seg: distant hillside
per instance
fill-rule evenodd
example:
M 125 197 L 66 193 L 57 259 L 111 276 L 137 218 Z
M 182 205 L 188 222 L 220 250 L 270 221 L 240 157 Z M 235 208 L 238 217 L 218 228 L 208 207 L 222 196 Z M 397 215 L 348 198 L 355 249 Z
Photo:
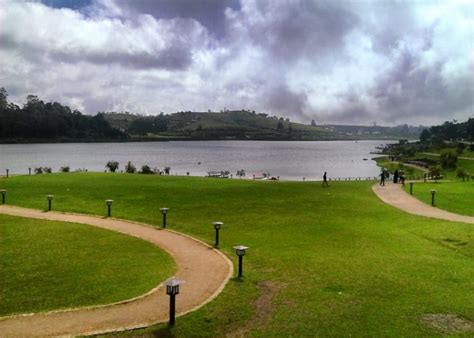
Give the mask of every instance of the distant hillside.
M 401 125 L 392 127 L 378 126 L 365 126 L 343 125 L 325 125 L 321 126 L 324 130 L 349 137 L 353 137 L 365 139 L 377 139 L 381 138 L 394 139 L 401 139 L 399 138 L 417 140 L 426 127 L 422 126 L 411 126 L 404 124 L 406 125 Z
M 315 126 L 292 122 L 288 119 L 249 111 L 227 111 L 223 112 L 180 112 L 168 115 L 162 114 L 155 116 L 143 116 L 126 113 L 103 113 L 110 125 L 131 135 L 132 138 L 171 139 L 214 140 L 225 139 L 252 140 L 317 140 L 374 139 L 405 138 L 418 138 L 422 128 L 405 126 L 399 127 L 370 127 L 329 125 Z

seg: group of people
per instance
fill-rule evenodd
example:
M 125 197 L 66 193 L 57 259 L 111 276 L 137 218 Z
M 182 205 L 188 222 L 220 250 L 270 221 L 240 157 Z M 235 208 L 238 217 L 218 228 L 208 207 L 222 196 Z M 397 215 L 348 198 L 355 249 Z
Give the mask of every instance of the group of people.
M 396 169 L 393 175 L 393 183 L 398 184 L 396 183 L 400 183 L 404 184 L 405 182 L 405 176 L 403 171 Z M 387 169 L 383 168 L 382 169 L 380 176 L 380 184 L 381 186 L 385 186 L 385 180 L 390 178 L 390 173 Z

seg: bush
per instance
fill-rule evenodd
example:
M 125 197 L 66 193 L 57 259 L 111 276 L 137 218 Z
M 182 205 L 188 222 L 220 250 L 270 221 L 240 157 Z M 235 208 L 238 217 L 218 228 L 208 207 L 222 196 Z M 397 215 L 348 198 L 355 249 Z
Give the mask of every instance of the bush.
M 462 178 L 463 182 L 465 179 L 465 178 L 467 175 L 467 174 L 463 167 L 462 169 L 461 167 L 457 169 L 457 173 L 456 174 L 458 178 Z
M 456 144 L 456 151 L 458 154 L 462 154 L 466 148 L 468 146 L 464 143 L 462 143 L 460 142 Z
M 127 173 L 135 173 L 136 171 L 136 167 L 130 162 L 132 161 L 128 161 L 128 162 L 125 167 L 126 174 Z
M 66 173 L 70 172 L 70 168 L 69 166 L 65 166 L 60 168 L 60 172 Z
M 106 165 L 105 166 L 110 172 L 114 173 L 118 170 L 119 166 L 119 163 L 116 161 L 108 161 Z
M 147 165 L 143 165 L 141 168 L 141 172 L 139 173 L 144 174 L 155 174 L 155 172 Z
M 442 150 L 440 154 L 440 162 L 443 169 L 445 169 L 456 168 L 456 164 L 457 162 L 458 156 L 456 152 L 452 150 Z
M 52 173 L 52 169 L 49 167 L 44 167 L 42 168 L 44 173 Z
M 441 167 L 439 166 L 434 166 L 429 169 L 429 176 L 436 181 L 441 178 Z
M 43 168 L 41 167 L 36 168 L 34 170 L 35 174 L 42 174 L 43 172 Z

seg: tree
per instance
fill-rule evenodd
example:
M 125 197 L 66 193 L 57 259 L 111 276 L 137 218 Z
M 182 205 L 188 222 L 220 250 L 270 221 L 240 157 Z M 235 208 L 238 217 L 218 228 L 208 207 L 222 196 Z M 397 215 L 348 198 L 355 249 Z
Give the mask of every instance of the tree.
M 465 170 L 464 169 L 464 168 L 459 167 L 456 174 L 458 178 L 462 178 L 463 181 L 465 181 L 466 174 L 467 174 Z
M 4 109 L 7 108 L 8 104 L 7 98 L 8 96 L 8 94 L 5 88 L 3 87 L 1 88 L 0 89 L 0 109 Z
M 114 173 L 118 170 L 119 166 L 119 163 L 116 161 L 108 161 L 106 165 L 105 166 L 110 172 Z
M 437 180 L 441 178 L 441 170 L 440 166 L 437 165 L 432 167 L 429 170 L 429 175 L 433 180 L 434 178 L 436 184 Z
M 130 162 L 132 161 L 128 161 L 128 162 L 125 167 L 126 174 L 127 173 L 135 173 L 136 171 L 136 167 Z
M 456 150 L 458 154 L 462 154 L 467 146 L 465 143 L 459 142 L 456 145 Z
M 311 126 L 316 126 L 316 123 L 314 119 L 312 120 L 311 121 Z
M 155 172 L 147 165 L 143 165 L 141 168 L 141 172 L 139 173 L 144 174 L 154 174 Z
M 458 159 L 458 156 L 456 152 L 452 150 L 442 150 L 440 154 L 440 162 L 443 169 L 445 169 L 456 168 L 456 164 Z
M 277 130 L 281 131 L 282 130 L 284 129 L 284 126 L 282 121 L 280 119 L 277 124 Z

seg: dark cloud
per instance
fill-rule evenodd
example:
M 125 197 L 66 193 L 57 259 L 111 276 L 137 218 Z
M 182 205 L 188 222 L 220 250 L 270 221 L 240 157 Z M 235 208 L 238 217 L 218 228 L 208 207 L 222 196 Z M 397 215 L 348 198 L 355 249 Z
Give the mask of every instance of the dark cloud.
M 22 92 L 34 93 L 46 99 L 53 98 L 89 110 L 126 109 L 143 113 L 189 109 L 203 110 L 227 107 L 246 108 L 290 117 L 294 120 L 308 122 L 313 118 L 319 121 L 362 124 L 374 121 L 381 123 L 437 123 L 454 118 L 462 119 L 472 115 L 474 91 L 472 48 L 473 5 L 452 2 L 267 0 L 80 0 L 0 1 L 0 82 L 15 95 Z
M 391 70 L 380 77 L 370 93 L 375 98 L 379 110 L 383 113 L 386 120 L 392 122 L 416 116 L 423 117 L 446 116 L 448 112 L 454 112 L 464 110 L 473 105 L 474 81 L 469 74 L 453 75 L 453 81 L 456 85 L 454 89 L 443 75 L 444 63 L 438 62 L 428 67 L 423 67 L 418 56 L 406 51 L 398 57 Z
M 136 14 L 149 14 L 157 19 L 188 18 L 195 19 L 208 29 L 213 36 L 220 38 L 225 35 L 226 27 L 226 21 L 224 13 L 227 8 L 231 8 L 236 10 L 240 9 L 240 0 L 163 0 L 159 1 L 153 0 L 114 0 L 119 7 Z
M 295 1 L 289 2 L 269 1 L 258 1 L 256 7 L 251 9 L 259 13 L 245 13 L 251 15 L 259 15 L 265 20 L 249 20 L 249 29 L 254 44 L 261 45 L 275 58 L 286 61 L 291 61 L 303 57 L 308 57 L 318 59 L 328 54 L 335 54 L 344 46 L 344 37 L 358 24 L 358 17 L 335 1 Z
M 278 85 L 270 85 L 267 89 L 264 95 L 264 100 L 266 101 L 266 105 L 270 111 L 277 112 L 281 114 L 285 114 L 288 116 L 299 117 L 301 118 L 303 116 L 307 106 L 307 97 L 305 93 L 296 93 L 290 90 L 283 82 Z

